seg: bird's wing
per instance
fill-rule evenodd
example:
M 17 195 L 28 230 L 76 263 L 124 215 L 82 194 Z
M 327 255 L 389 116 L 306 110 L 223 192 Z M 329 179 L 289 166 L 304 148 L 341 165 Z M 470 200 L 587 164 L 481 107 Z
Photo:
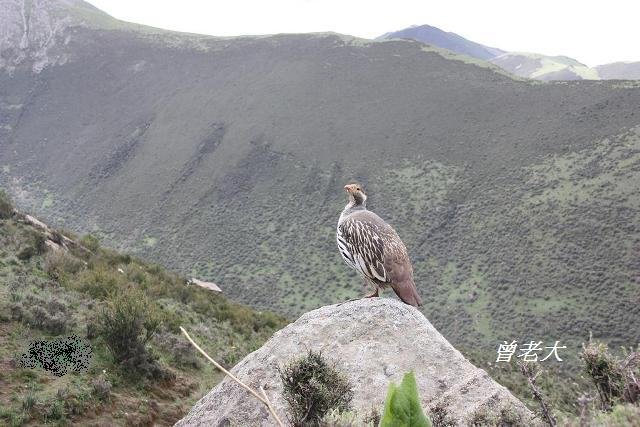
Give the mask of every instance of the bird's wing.
M 352 214 L 343 221 L 339 227 L 340 236 L 344 241 L 350 254 L 356 269 L 364 276 L 374 281 L 381 282 L 388 282 L 388 276 L 384 266 L 385 254 L 385 248 L 382 228 L 370 216 L 366 215 L 367 211 Z
M 423 304 L 413 280 L 413 269 L 406 247 L 394 229 L 374 213 L 370 211 L 362 211 L 350 215 L 348 219 L 350 225 L 347 225 L 354 246 L 353 250 L 364 262 L 363 274 L 373 280 L 389 284 L 401 300 L 408 304 L 416 306 Z

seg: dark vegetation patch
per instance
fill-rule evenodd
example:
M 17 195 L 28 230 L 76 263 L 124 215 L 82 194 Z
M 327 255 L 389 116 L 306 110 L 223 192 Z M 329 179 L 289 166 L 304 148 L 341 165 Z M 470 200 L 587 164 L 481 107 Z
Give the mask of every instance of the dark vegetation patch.
M 213 123 L 210 128 L 206 136 L 202 139 L 195 152 L 184 166 L 180 174 L 178 183 L 184 182 L 192 175 L 196 172 L 203 161 L 208 155 L 211 155 L 222 142 L 228 127 L 223 123 Z
M 131 127 L 127 127 L 129 134 L 118 134 L 115 139 L 116 143 L 104 161 L 94 167 L 89 173 L 90 178 L 97 181 L 106 179 L 111 177 L 124 167 L 128 160 L 133 157 L 137 148 L 142 142 L 147 131 L 151 125 L 152 121 L 150 120 L 135 126 L 131 131 Z

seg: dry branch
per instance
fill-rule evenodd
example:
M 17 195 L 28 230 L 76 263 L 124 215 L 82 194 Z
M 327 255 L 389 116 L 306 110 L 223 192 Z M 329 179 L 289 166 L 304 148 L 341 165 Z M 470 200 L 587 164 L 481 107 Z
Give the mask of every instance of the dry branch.
M 540 405 L 542 413 L 549 426 L 554 427 L 557 425 L 556 419 L 552 413 L 550 408 L 544 399 L 541 391 L 537 385 L 536 381 L 541 371 L 536 371 L 530 364 L 523 362 L 518 364 L 522 373 L 527 379 L 534 398 Z
M 241 381 L 212 358 L 192 339 L 184 328 L 180 326 L 180 329 L 192 345 L 217 368 L 236 382 L 247 391 L 265 405 L 280 427 L 284 427 L 284 425 L 277 415 L 264 390 L 260 387 L 264 397 L 262 397 L 254 390 Z

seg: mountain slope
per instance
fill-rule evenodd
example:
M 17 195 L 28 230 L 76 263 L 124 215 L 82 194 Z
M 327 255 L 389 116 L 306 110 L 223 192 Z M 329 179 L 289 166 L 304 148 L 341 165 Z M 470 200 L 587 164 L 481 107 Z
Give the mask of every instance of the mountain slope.
M 444 32 L 438 28 L 427 25 L 409 27 L 402 30 L 388 33 L 378 37 L 378 40 L 401 39 L 410 39 L 418 41 L 457 53 L 488 61 L 516 76 L 546 81 L 621 79 L 636 80 L 640 79 L 640 63 L 635 62 L 627 63 L 621 62 L 589 67 L 572 58 L 564 56 L 551 56 L 534 53 L 514 52 L 507 52 L 471 41 L 451 32 Z
M 334 243 L 335 222 L 345 202 L 342 185 L 357 179 L 369 193 L 370 207 L 395 226 L 410 250 L 428 318 L 452 343 L 494 351 L 495 343 L 507 339 L 562 340 L 577 348 L 589 330 L 617 345 L 637 343 L 640 318 L 636 301 L 639 202 L 634 192 L 637 176 L 640 87 L 612 82 L 535 83 L 515 80 L 488 68 L 445 57 L 415 41 L 370 42 L 334 34 L 287 35 L 225 39 L 177 34 L 77 27 L 63 50 L 68 60 L 35 73 L 29 59 L 0 75 L 1 106 L 0 141 L 0 182 L 8 187 L 19 205 L 41 214 L 51 222 L 98 235 L 107 243 L 218 283 L 233 299 L 293 316 L 319 306 L 359 295 L 361 282 L 343 264 Z
M 32 64 L 33 72 L 38 72 L 50 65 L 63 64 L 69 59 L 65 47 L 73 37 L 74 29 L 78 27 L 131 29 L 141 27 L 116 20 L 82 0 L 0 0 L 0 8 L 3 12 L 0 16 L 0 50 L 3 54 L 0 58 L 0 68 L 10 72 L 17 66 L 28 60 Z
M 637 80 L 640 80 L 640 62 L 618 62 L 614 63 L 606 64 L 595 67 L 599 75 L 603 79 Z
M 5 193 L 0 190 L 0 364 L 2 368 L 0 375 L 0 425 L 41 425 L 55 423 L 62 425 L 171 425 L 183 416 L 193 404 L 221 379 L 221 374 L 209 364 L 205 364 L 179 333 L 178 326 L 183 326 L 197 335 L 198 341 L 228 367 L 250 352 L 257 348 L 276 330 L 285 325 L 284 319 L 270 313 L 259 313 L 229 301 L 224 297 L 187 284 L 186 280 L 162 268 L 127 255 L 101 248 L 95 239 L 87 236 L 73 240 L 63 238 L 60 232 L 34 226 L 35 221 L 20 213 L 8 214 Z M 151 348 L 152 372 L 133 377 L 136 366 L 117 360 L 111 352 L 107 336 L 100 331 L 100 316 L 123 298 L 145 303 L 147 317 L 135 317 L 146 324 L 153 320 L 158 322 L 147 346 Z M 91 349 L 91 358 L 87 368 L 60 376 L 41 367 L 23 365 L 22 361 L 34 342 L 67 338 L 75 342 L 81 340 Z M 108 330 L 119 330 L 115 321 Z M 122 316 L 117 319 L 122 322 L 129 317 Z
M 443 31 L 438 28 L 427 25 L 414 26 L 398 31 L 387 33 L 379 37 L 380 40 L 399 39 L 411 39 L 452 51 L 456 53 L 470 56 L 478 59 L 487 60 L 502 54 L 506 52 L 499 49 L 486 46 L 466 39 L 452 32 L 447 32 Z
M 490 62 L 517 76 L 547 81 L 556 80 L 596 80 L 600 79 L 598 71 L 579 62 L 574 59 L 562 56 L 547 56 L 538 54 L 509 52 L 490 59 Z

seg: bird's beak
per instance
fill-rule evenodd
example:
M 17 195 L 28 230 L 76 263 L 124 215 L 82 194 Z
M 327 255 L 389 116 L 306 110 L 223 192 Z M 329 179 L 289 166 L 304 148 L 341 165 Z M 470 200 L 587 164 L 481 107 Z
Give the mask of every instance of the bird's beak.
M 344 188 L 345 192 L 350 193 L 351 193 L 352 189 L 352 185 L 348 184 L 349 185 L 345 185 Z

